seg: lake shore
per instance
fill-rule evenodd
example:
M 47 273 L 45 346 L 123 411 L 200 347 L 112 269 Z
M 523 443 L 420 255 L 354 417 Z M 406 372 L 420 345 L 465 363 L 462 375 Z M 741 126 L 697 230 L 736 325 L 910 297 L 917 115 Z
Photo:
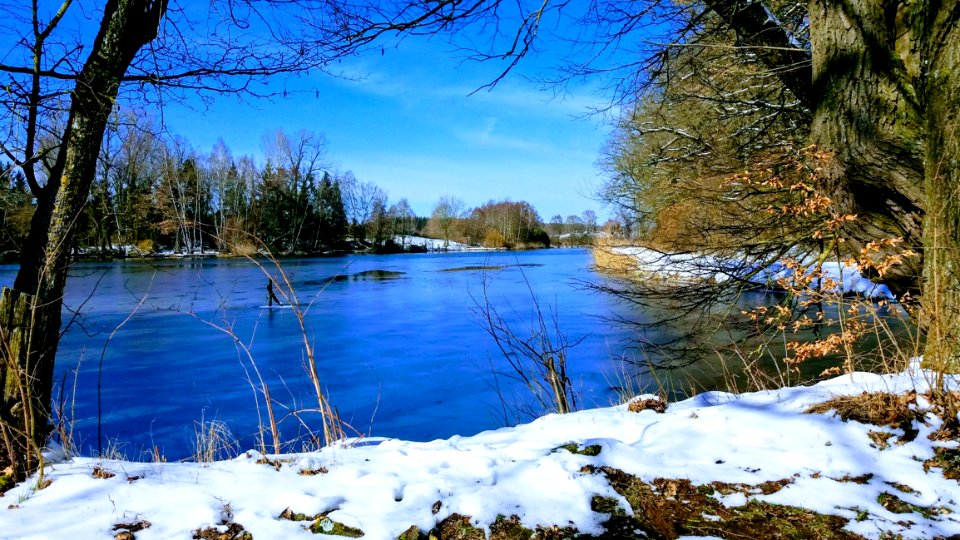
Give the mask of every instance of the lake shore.
M 656 396 L 643 396 L 631 404 L 544 417 L 528 424 L 462 437 L 418 443 L 392 439 L 361 440 L 308 453 L 265 456 L 249 450 L 230 460 L 207 463 L 141 463 L 93 458 L 69 458 L 54 450 L 39 490 L 36 476 L 5 493 L 0 538 L 214 538 L 311 538 L 314 532 L 379 539 L 424 538 L 431 529 L 436 538 L 614 538 L 771 537 L 775 534 L 814 538 L 945 538 L 960 533 L 956 440 L 942 440 L 943 421 L 924 397 L 930 375 L 915 365 L 901 374 L 852 373 L 811 386 L 737 395 L 711 391 L 668 406 L 659 414 L 650 404 Z M 837 402 L 866 395 L 902 400 L 905 422 L 896 427 L 865 417 L 846 421 Z M 957 389 L 957 377 L 949 377 L 949 388 Z
M 474 252 L 283 259 L 281 263 L 300 299 L 321 378 L 342 416 L 360 433 L 422 441 L 474 433 L 530 419 L 526 406 L 534 400 L 523 384 L 508 378 L 510 368 L 473 310 L 486 282 L 491 299 L 499 309 L 514 310 L 528 320 L 530 292 L 526 280 L 548 308 L 556 310 L 559 324 L 572 339 L 585 338 L 573 351 L 572 377 L 588 406 L 606 405 L 616 399 L 621 350 L 615 346 L 630 335 L 598 319 L 619 307 L 606 298 L 580 289 L 577 281 L 595 278 L 586 250 L 550 250 L 515 252 Z M 263 401 L 252 388 L 246 373 L 254 374 L 252 363 L 236 344 L 247 346 L 274 398 L 299 416 L 286 415 L 280 426 L 283 441 L 308 440 L 319 424 L 309 407 L 317 401 L 302 364 L 303 341 L 293 309 L 266 309 L 266 275 L 253 262 L 237 258 L 126 260 L 107 263 L 81 263 L 72 267 L 66 302 L 71 307 L 83 306 L 80 322 L 70 326 L 62 338 L 56 373 L 66 391 L 65 419 L 73 424 L 78 446 L 86 456 L 113 445 L 131 459 L 142 459 L 157 450 L 172 461 L 192 455 L 197 424 L 212 421 L 224 422 L 244 448 L 255 447 Z M 12 281 L 17 270 L 5 267 L 2 279 Z M 228 326 L 237 339 L 211 325 Z

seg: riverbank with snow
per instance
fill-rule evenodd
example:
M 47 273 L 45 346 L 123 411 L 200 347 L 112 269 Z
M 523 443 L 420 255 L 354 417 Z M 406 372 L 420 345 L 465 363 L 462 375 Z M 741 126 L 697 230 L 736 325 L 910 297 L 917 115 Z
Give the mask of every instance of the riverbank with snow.
M 775 262 L 763 268 L 738 260 L 726 259 L 695 253 L 667 253 L 650 248 L 635 246 L 593 247 L 598 269 L 676 283 L 699 282 L 721 282 L 733 279 L 744 279 L 759 287 L 778 289 L 778 281 L 783 280 L 789 281 L 795 270 L 782 262 Z M 855 294 L 870 298 L 894 299 L 887 285 L 876 283 L 863 276 L 858 268 L 838 261 L 825 261 L 820 265 L 811 287 L 816 287 L 819 282 L 828 283 L 834 292 L 844 294 Z M 808 272 L 812 272 L 816 263 L 812 261 L 805 263 Z
M 764 527 L 801 527 L 796 534 L 838 538 L 944 538 L 960 533 L 960 483 L 943 475 L 955 474 L 960 455 L 956 439 L 943 440 L 942 422 L 924 395 L 929 375 L 916 367 L 897 375 L 851 374 L 812 386 L 740 395 L 711 392 L 668 406 L 663 413 L 628 405 L 549 416 L 521 426 L 425 443 L 373 439 L 308 453 L 265 457 L 249 450 L 233 460 L 210 463 L 142 463 L 92 458 L 57 459 L 46 468 L 47 487 L 36 489 L 36 479 L 13 488 L 0 499 L 0 538 L 199 538 L 203 529 L 219 531 L 220 538 L 242 538 L 242 530 L 257 538 L 316 538 L 310 528 L 322 533 L 359 534 L 371 539 L 418 538 L 412 526 L 423 532 L 436 528 L 440 538 L 472 538 L 480 536 L 451 536 L 442 530 L 478 528 L 490 538 L 515 538 L 504 531 L 528 530 L 539 538 L 572 538 L 587 534 L 624 539 L 622 530 L 645 530 L 666 537 L 731 537 Z M 904 409 L 894 425 L 872 425 L 869 419 L 843 421 L 834 411 L 807 413 L 813 405 L 865 393 L 894 393 Z M 699 515 L 681 516 L 684 508 L 698 509 Z

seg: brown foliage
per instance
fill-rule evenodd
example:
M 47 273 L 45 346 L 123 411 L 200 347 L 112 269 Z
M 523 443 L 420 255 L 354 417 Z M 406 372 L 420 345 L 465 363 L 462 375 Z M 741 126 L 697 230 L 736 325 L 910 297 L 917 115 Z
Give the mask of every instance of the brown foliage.
M 244 529 L 243 525 L 233 522 L 224 524 L 220 527 L 209 527 L 195 530 L 192 536 L 193 540 L 252 540 L 252 535 Z
M 636 412 L 638 413 L 644 410 L 651 410 L 657 413 L 664 413 L 667 407 L 667 403 L 659 398 L 649 398 L 647 399 L 637 399 L 633 400 L 628 403 L 628 410 L 631 412 Z
M 822 414 L 831 411 L 835 411 L 839 417 L 845 421 L 853 420 L 861 423 L 882 426 L 887 426 L 903 429 L 905 434 L 902 440 L 909 441 L 916 437 L 917 432 L 913 425 L 915 421 L 924 421 L 925 412 L 916 410 L 916 392 L 911 392 L 904 394 L 896 394 L 881 392 L 870 393 L 865 392 L 855 396 L 840 396 L 809 407 L 805 412 L 809 414 L 816 413 Z

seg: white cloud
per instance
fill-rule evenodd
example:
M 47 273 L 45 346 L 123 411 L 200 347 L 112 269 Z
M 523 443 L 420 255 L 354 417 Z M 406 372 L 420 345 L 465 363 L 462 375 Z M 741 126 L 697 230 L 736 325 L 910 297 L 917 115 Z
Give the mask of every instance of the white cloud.
M 542 154 L 556 154 L 560 149 L 541 140 L 532 138 L 523 138 L 504 134 L 497 131 L 498 118 L 492 117 L 486 117 L 480 126 L 474 129 L 459 130 L 454 133 L 457 138 L 468 144 L 488 148 L 505 149 Z
M 607 101 L 593 95 L 587 90 L 567 91 L 540 89 L 530 82 L 520 82 L 507 80 L 490 89 L 481 89 L 460 85 L 447 86 L 434 89 L 435 95 L 444 97 L 469 96 L 469 99 L 490 105 L 509 108 L 531 114 L 553 116 L 581 117 L 610 105 Z

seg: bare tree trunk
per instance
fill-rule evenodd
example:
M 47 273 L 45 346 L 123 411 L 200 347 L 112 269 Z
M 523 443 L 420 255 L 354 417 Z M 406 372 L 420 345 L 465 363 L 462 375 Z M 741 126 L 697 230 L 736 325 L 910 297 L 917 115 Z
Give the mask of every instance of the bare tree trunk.
M 811 143 L 830 155 L 822 175 L 823 186 L 839 214 L 857 215 L 857 219 L 843 224 L 847 250 L 855 254 L 868 241 L 901 237 L 909 247 L 922 247 L 924 203 L 924 139 L 921 108 L 916 88 L 919 72 L 916 36 L 909 31 L 910 11 L 924 8 L 874 0 L 812 0 L 809 4 L 811 54 L 801 49 L 762 3 L 743 0 L 707 0 L 707 4 L 735 31 L 741 44 L 757 47 L 757 54 L 811 112 Z M 920 291 L 922 263 L 917 258 L 895 268 L 883 279 L 898 293 Z
M 940 372 L 960 370 L 960 160 L 960 26 L 960 10 L 951 2 L 937 10 L 928 7 L 917 30 L 924 40 L 922 60 L 925 68 L 923 91 L 927 137 L 925 168 L 925 186 L 927 202 L 924 230 L 924 260 L 923 324 L 927 333 L 927 343 L 924 354 L 926 364 Z
M 47 414 L 50 401 L 40 399 L 44 392 L 49 396 L 52 379 L 52 364 L 31 365 L 30 360 L 40 355 L 32 354 L 31 348 L 41 341 L 34 338 L 35 329 L 52 326 L 53 322 L 44 319 L 53 315 L 52 311 L 37 304 L 35 295 L 4 288 L 0 297 L 0 338 L 3 348 L 0 356 L 3 360 L 0 370 L 0 387 L 2 394 L 0 413 L 0 438 L 3 448 L 0 464 L 11 467 L 10 471 L 15 473 L 19 470 L 31 470 L 36 467 L 38 445 L 46 435 Z M 59 310 L 55 315 L 59 322 Z M 0 477 L 6 471 L 0 470 Z
M 896 293 L 922 291 L 923 318 L 920 322 L 927 334 L 925 357 L 930 366 L 954 370 L 960 367 L 960 163 L 956 158 L 960 152 L 960 9 L 956 2 L 855 0 L 812 0 L 809 4 L 812 73 L 809 87 L 794 72 L 805 70 L 797 56 L 781 55 L 785 37 L 759 3 L 742 0 L 707 0 L 707 4 L 730 26 L 744 43 L 760 47 L 763 60 L 777 72 L 784 84 L 812 109 L 811 139 L 818 149 L 830 153 L 827 168 L 821 173 L 825 188 L 838 212 L 858 216 L 842 230 L 848 252 L 856 253 L 867 241 L 902 237 L 909 248 L 922 249 L 923 259 L 907 259 L 882 278 Z
M 868 241 L 901 237 L 908 246 L 918 248 L 922 245 L 924 192 L 922 113 L 914 89 L 917 73 L 912 41 L 902 18 L 890 16 L 887 3 L 871 0 L 840 2 L 832 0 L 813 0 L 810 5 L 813 74 L 812 89 L 819 98 L 813 112 L 811 138 L 817 149 L 830 153 L 823 174 L 824 186 L 838 213 L 858 216 L 846 224 L 843 233 L 847 249 L 854 254 Z M 899 292 L 916 292 L 920 289 L 921 262 L 909 259 L 883 279 Z
M 61 308 L 75 224 L 87 200 L 90 186 L 96 174 L 96 163 L 108 118 L 118 92 L 121 78 L 141 47 L 154 38 L 168 3 L 164 0 L 112 0 L 106 3 L 100 29 L 90 55 L 79 76 L 73 92 L 69 117 L 55 166 L 39 200 L 13 291 L 6 291 L 0 320 L 6 326 L 3 336 L 4 393 L 0 416 L 12 438 L 4 441 L 6 451 L 0 457 L 0 476 L 7 467 L 14 478 L 23 478 L 35 463 L 36 451 L 44 445 L 48 432 L 54 363 L 61 323 Z M 14 381 L 20 381 L 16 392 L 6 391 Z M 31 411 L 24 424 L 23 410 Z
M 893 4 L 871 0 L 848 2 L 816 0 L 810 4 L 813 51 L 813 86 L 821 98 L 813 117 L 812 136 L 818 146 L 833 153 L 825 178 L 839 211 L 858 215 L 846 235 L 853 250 L 871 239 L 903 237 L 909 247 L 922 247 L 923 261 L 909 259 L 884 279 L 904 291 L 922 291 L 920 324 L 926 333 L 925 363 L 941 372 L 960 368 L 960 163 L 956 158 L 960 153 L 960 12 L 955 3 L 924 2 Z

